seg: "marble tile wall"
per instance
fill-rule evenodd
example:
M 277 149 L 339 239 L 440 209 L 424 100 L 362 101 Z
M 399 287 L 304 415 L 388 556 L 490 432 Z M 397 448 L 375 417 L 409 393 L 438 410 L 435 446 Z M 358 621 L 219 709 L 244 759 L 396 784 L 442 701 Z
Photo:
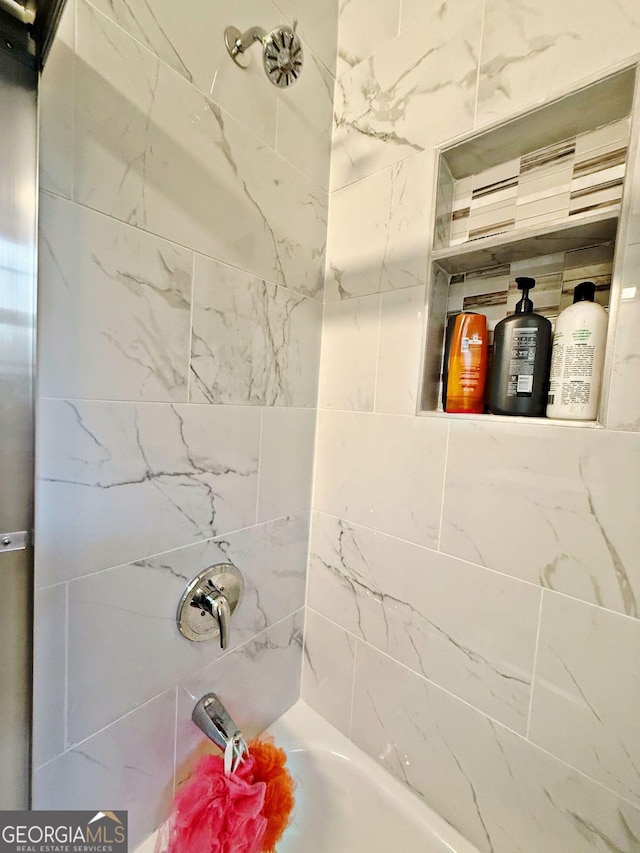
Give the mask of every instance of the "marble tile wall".
M 181 4 L 70 0 L 41 83 L 40 335 L 37 469 L 34 808 L 92 808 L 99 803 L 129 810 L 132 848 L 160 823 L 175 786 L 204 744 L 189 720 L 194 702 L 203 693 L 215 689 L 247 730 L 258 731 L 278 716 L 299 696 L 322 315 L 332 108 L 336 55 L 337 2 L 297 0 Z M 232 625 L 230 649 L 223 653 L 215 644 L 192 644 L 178 635 L 174 614 L 184 586 L 199 570 L 229 560 L 243 571 L 247 592 Z M 298 18 L 307 57 L 298 86 L 280 93 L 265 79 L 257 47 L 246 71 L 234 66 L 223 44 L 225 26 L 275 25 Z
M 434 145 L 538 104 L 623 62 L 640 60 L 638 4 L 518 3 L 494 0 L 477 3 L 350 0 L 340 5 L 336 102 L 315 478 L 302 697 L 440 812 L 485 853 L 638 851 L 640 847 L 640 722 L 640 593 L 638 519 L 640 512 L 639 280 L 640 190 L 637 151 L 631 146 L 627 180 L 633 214 L 617 248 L 624 260 L 611 389 L 604 429 L 416 415 L 424 296 L 428 250 L 434 226 L 442 243 L 463 238 L 464 222 L 431 221 L 435 207 L 463 208 L 474 182 L 434 186 Z M 508 308 L 515 266 L 480 279 L 470 276 L 457 296 L 477 301 L 498 291 Z M 554 311 L 572 287 L 575 267 L 560 255 L 542 259 Z M 401 197 L 415 213 L 397 238 L 402 205 L 392 191 L 402 173 L 423 177 Z M 540 213 L 522 204 L 518 213 L 508 185 L 500 202 L 528 220 Z M 576 161 L 590 180 L 595 143 L 578 152 Z M 580 262 L 606 279 L 608 258 L 582 257 Z M 567 174 L 567 206 L 573 182 L 583 179 L 572 167 Z M 508 183 L 517 173 L 493 176 Z

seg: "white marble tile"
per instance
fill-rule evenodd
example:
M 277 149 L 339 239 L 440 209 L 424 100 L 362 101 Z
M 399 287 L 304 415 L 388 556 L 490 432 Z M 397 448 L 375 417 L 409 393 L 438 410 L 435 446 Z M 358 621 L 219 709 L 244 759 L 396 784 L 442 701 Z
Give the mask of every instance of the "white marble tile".
M 330 301 L 408 287 L 425 283 L 430 231 L 431 194 L 434 178 L 434 159 L 431 151 L 397 164 L 332 194 L 328 234 L 326 300 Z
M 33 745 L 32 766 L 37 768 L 63 752 L 65 748 L 66 712 L 65 702 L 66 680 L 67 585 L 61 584 L 44 590 L 37 590 L 34 597 L 33 704 L 34 704 L 32 741 Z
M 190 398 L 191 402 L 297 406 L 315 406 L 317 395 L 322 309 L 319 302 L 279 286 L 265 282 L 239 270 L 198 255 L 195 266 Z
M 315 509 L 429 547 L 436 547 L 439 530 L 448 424 L 445 420 L 323 411 L 318 416 L 316 457 Z
M 259 489 L 258 496 L 258 522 L 302 512 L 310 511 L 314 461 L 316 410 L 273 408 L 264 408 L 261 440 Z
M 202 91 L 211 93 L 212 99 L 237 120 L 266 142 L 271 148 L 275 147 L 277 136 L 278 91 L 267 79 L 263 67 L 262 46 L 256 43 L 247 53 L 246 67 L 239 67 L 228 54 L 224 36 L 226 28 L 231 25 L 243 32 L 254 26 L 258 25 L 269 31 L 280 23 L 277 11 L 269 0 L 243 0 L 242 4 L 234 0 L 217 0 L 212 4 L 203 4 L 204 19 L 201 15 L 193 15 L 193 34 L 189 34 L 190 54 L 194 68 L 201 67 L 196 73 L 196 83 Z M 166 4 L 174 9 L 173 15 L 177 18 L 176 32 L 184 36 L 185 31 L 183 10 L 166 0 Z
M 335 117 L 331 185 L 334 190 L 472 128 L 473 123 L 483 4 L 481 0 L 454 0 L 444 5 L 434 0 L 428 0 L 424 9 L 425 26 L 412 27 L 374 52 L 368 59 L 338 78 L 335 96 Z
M 637 711 L 640 704 L 640 622 L 546 591 L 544 597 L 529 738 L 537 744 L 629 800 L 640 806 L 640 722 Z
M 112 810 L 128 810 L 129 844 L 132 850 L 153 831 L 165 817 L 173 792 L 173 764 L 176 712 L 176 691 L 171 689 L 36 771 L 33 782 L 33 808 L 43 810 L 62 810 L 71 809 L 94 810 L 104 804 Z
M 39 289 L 40 326 L 39 331 L 39 372 L 40 392 L 43 396 L 85 399 L 187 401 L 192 275 L 192 253 L 65 200 L 42 194 L 40 212 Z
M 321 61 L 315 56 L 304 42 L 304 66 L 299 79 L 289 89 L 279 90 L 277 136 L 276 150 L 289 162 L 324 189 L 328 191 L 329 181 L 333 119 L 333 99 L 335 80 Z
M 247 68 L 239 68 L 228 54 L 224 40 L 224 30 L 231 24 L 243 32 L 258 23 L 268 29 L 278 23 L 278 15 L 270 0 L 244 0 L 240 4 L 232 0 L 219 0 L 214 4 L 203 3 L 194 8 L 192 14 L 185 14 L 182 7 L 167 0 L 96 0 L 92 4 L 117 23 L 198 89 L 207 94 L 236 119 L 273 148 L 276 137 L 277 96 L 276 88 L 267 84 L 262 65 L 261 50 L 257 45 L 249 52 Z
M 39 179 L 40 187 L 70 199 L 73 191 L 73 96 L 75 25 L 75 0 L 67 0 L 58 29 L 39 82 L 38 96 L 39 108 Z
M 152 125 L 150 112 L 154 102 L 159 78 L 160 63 L 137 42 L 130 38 L 82 0 L 77 0 L 76 63 L 73 95 L 74 111 L 74 199 L 95 208 L 136 225 L 144 225 L 146 220 L 145 180 L 149 165 L 149 131 Z
M 301 697 L 335 727 L 348 736 L 350 728 L 356 641 L 354 637 L 310 609 L 306 610 Z
M 258 276 L 311 296 L 322 293 L 327 200 L 325 192 L 247 131 L 219 107 L 92 8 L 81 4 L 78 33 L 79 57 L 76 78 L 75 117 L 74 196 L 77 201 Z
M 387 0 L 376 4 L 373 10 L 370 0 L 340 0 L 339 7 L 338 52 L 338 70 L 340 76 L 358 65 L 386 43 L 394 39 L 398 34 L 400 14 L 400 0 Z
M 309 606 L 329 619 L 523 735 L 526 731 L 541 592 L 535 587 L 400 540 L 320 514 L 314 523 L 310 551 Z
M 326 304 L 323 321 L 322 354 L 318 398 L 318 407 L 355 411 L 373 411 L 380 322 L 380 295 L 373 295 L 365 297 Z
M 176 752 L 176 782 L 186 778 L 201 753 L 218 751 L 191 721 L 193 708 L 200 697 L 209 692 L 215 692 L 245 736 L 252 737 L 264 730 L 287 710 L 299 698 L 303 643 L 303 611 L 301 610 L 184 681 L 179 691 Z
M 37 520 L 36 579 L 41 587 L 237 530 L 255 523 L 258 471 L 260 411 L 253 407 L 230 407 L 53 401 L 43 400 L 39 407 L 37 462 Z
M 313 52 L 324 64 L 331 73 L 335 75 L 338 31 L 338 0 L 274 0 L 275 5 L 280 9 L 289 23 L 293 24 L 294 20 L 298 20 L 298 31 L 301 37 L 306 41 Z
M 421 381 L 421 350 L 424 331 L 425 287 L 420 286 L 381 294 L 381 319 L 376 384 L 375 411 L 384 413 L 413 415 L 416 411 L 417 396 Z
M 623 259 L 622 290 L 617 317 L 609 400 L 606 424 L 610 428 L 636 431 L 640 431 L 640 382 L 638 382 L 638 369 L 640 365 L 640 340 L 637 332 L 640 326 L 640 228 L 638 227 L 637 241 L 625 247 Z M 632 240 L 637 237 L 633 233 Z
M 640 531 L 637 521 L 640 510 L 640 482 L 636 474 L 640 464 L 640 436 L 636 435 L 547 425 L 502 424 L 452 422 L 449 448 L 440 550 L 506 573 L 633 616 L 640 616 L 640 568 L 636 557 L 640 546 Z
M 218 540 L 212 540 L 88 576 L 70 583 L 69 654 L 69 743 L 77 743 L 224 654 L 217 640 L 195 644 L 180 636 L 176 624 L 176 607 L 187 583 L 201 571 L 217 563 L 232 562 L 242 572 L 245 583 L 244 597 L 231 622 L 230 649 L 235 648 L 304 605 L 308 535 L 308 516 L 298 516 L 247 529 Z M 99 702 L 94 701 L 105 683 L 111 686 Z
M 615 850 L 633 853 L 640 845 L 640 811 L 518 736 L 369 647 L 358 642 L 352 735 L 357 744 L 412 788 L 483 853 L 569 853 L 602 853 Z
M 636 0 L 621 0 L 605 7 L 594 0 L 585 3 L 580 0 L 566 0 L 561 4 L 548 0 L 542 0 L 533 6 L 510 0 L 487 0 L 484 25 L 476 123 L 480 126 L 536 103 L 638 52 L 640 21 Z

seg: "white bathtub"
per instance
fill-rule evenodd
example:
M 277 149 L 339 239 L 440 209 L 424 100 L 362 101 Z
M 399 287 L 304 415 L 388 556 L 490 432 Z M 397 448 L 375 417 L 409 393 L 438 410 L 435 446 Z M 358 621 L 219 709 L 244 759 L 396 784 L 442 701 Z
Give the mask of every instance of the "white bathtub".
M 304 703 L 298 702 L 270 728 L 277 744 L 287 750 L 289 767 L 297 783 L 295 817 L 277 848 L 277 853 L 403 853 L 479 853 L 465 840 L 409 790 L 384 770 Z M 136 853 L 153 853 L 155 840 L 153 836 L 137 849 Z

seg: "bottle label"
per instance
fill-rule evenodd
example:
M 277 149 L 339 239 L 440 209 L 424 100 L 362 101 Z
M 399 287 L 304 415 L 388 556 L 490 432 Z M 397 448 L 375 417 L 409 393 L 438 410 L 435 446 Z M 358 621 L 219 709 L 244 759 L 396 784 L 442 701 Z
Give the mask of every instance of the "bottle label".
M 588 329 L 586 334 L 573 334 L 574 341 L 584 340 L 568 346 L 556 345 L 555 338 L 552 359 L 548 403 L 552 405 L 556 404 L 564 406 L 578 405 L 587 406 L 590 402 L 596 350 L 594 345 L 587 343 L 592 332 Z
M 537 346 L 537 328 L 518 330 L 514 332 L 511 347 L 509 369 L 509 379 L 507 387 L 507 397 L 531 397 L 533 392 L 534 370 Z
M 477 334 L 479 333 L 474 333 L 472 337 L 464 336 L 462 337 L 461 348 L 461 352 L 466 354 L 470 352 L 472 346 L 483 346 L 483 339 Z

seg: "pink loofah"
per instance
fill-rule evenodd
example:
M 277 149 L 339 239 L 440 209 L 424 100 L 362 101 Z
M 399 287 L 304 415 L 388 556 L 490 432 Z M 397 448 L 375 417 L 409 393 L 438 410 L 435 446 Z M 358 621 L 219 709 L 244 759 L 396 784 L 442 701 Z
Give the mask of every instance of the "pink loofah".
M 223 761 L 219 756 L 207 755 L 200 760 L 192 776 L 175 794 L 167 853 L 254 853 L 261 850 L 268 820 L 261 814 L 265 801 L 266 782 L 254 782 L 254 758 L 248 757 L 231 776 L 225 776 Z

